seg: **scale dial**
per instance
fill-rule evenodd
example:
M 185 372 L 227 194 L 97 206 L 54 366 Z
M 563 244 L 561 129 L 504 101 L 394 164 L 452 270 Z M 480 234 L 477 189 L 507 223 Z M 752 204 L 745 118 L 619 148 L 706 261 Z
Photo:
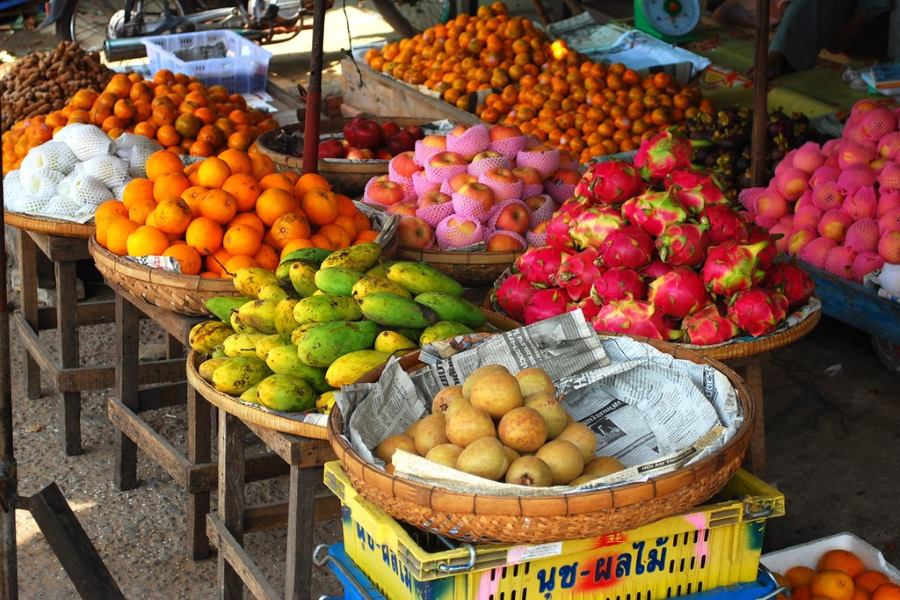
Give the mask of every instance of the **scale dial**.
M 641 7 L 650 26 L 663 35 L 675 37 L 686 35 L 698 25 L 700 18 L 701 10 L 699 0 L 642 0 Z

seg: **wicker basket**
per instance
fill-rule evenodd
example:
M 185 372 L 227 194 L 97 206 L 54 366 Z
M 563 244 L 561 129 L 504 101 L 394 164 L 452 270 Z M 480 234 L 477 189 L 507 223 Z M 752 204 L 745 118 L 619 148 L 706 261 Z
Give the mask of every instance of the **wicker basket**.
M 540 497 L 506 497 L 468 494 L 417 482 L 389 474 L 358 456 L 340 432 L 344 430 L 340 409 L 333 409 L 329 419 L 329 442 L 357 491 L 395 518 L 405 521 L 417 527 L 468 542 L 489 543 L 503 542 L 532 544 L 597 536 L 608 533 L 625 531 L 687 509 L 709 499 L 725 484 L 739 467 L 750 442 L 756 409 L 753 399 L 744 381 L 731 369 L 698 353 L 669 343 L 636 338 L 678 358 L 713 366 L 724 374 L 735 388 L 744 413 L 743 424 L 727 444 L 712 455 L 695 464 L 646 481 L 615 486 L 607 489 Z M 403 369 L 412 370 L 418 366 L 418 353 L 413 353 L 401 358 Z M 376 381 L 382 370 L 378 369 L 362 377 L 361 382 Z
M 94 223 L 83 224 L 46 217 L 13 212 L 4 211 L 5 224 L 20 229 L 54 236 L 86 239 L 91 237 L 94 232 Z
M 464 285 L 474 287 L 490 286 L 511 266 L 522 252 L 458 252 L 412 248 L 399 245 L 396 254 L 397 259 L 421 262 L 425 262 Z

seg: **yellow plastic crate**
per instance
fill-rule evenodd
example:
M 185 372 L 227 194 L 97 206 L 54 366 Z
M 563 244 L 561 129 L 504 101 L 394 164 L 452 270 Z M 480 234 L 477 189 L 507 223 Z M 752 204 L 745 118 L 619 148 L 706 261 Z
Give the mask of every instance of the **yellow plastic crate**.
M 741 469 L 711 503 L 630 531 L 604 535 L 600 537 L 528 546 L 459 544 L 401 523 L 356 493 L 338 461 L 325 464 L 324 484 L 342 501 L 342 522 L 345 551 L 388 600 L 651 600 L 702 592 L 717 587 L 756 580 L 766 519 L 784 515 L 784 496 L 780 491 Z

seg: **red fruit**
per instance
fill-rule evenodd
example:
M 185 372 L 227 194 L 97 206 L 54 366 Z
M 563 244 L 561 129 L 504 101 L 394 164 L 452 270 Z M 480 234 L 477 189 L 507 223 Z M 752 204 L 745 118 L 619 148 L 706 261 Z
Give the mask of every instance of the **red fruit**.
M 566 256 L 559 269 L 556 278 L 557 284 L 563 288 L 572 300 L 578 301 L 589 295 L 595 280 L 603 271 L 595 265 L 599 255 L 597 249 L 589 248 L 576 254 Z
M 602 307 L 592 323 L 595 330 L 599 333 L 619 333 L 646 337 L 660 340 L 671 339 L 678 335 L 671 331 L 662 314 L 650 303 L 632 299 L 625 299 L 612 301 Z
M 637 226 L 627 226 L 609 233 L 599 248 L 603 264 L 608 268 L 623 267 L 638 269 L 649 264 L 653 256 L 654 247 L 652 239 Z
M 767 271 L 766 276 L 762 284 L 764 288 L 780 292 L 787 298 L 790 307 L 804 306 L 813 293 L 815 288 L 813 280 L 803 269 L 788 263 L 776 263 Z
M 642 299 L 646 297 L 646 285 L 640 274 L 633 269 L 621 268 L 611 268 L 595 279 L 591 296 L 598 300 L 601 304 L 616 300 L 622 300 L 627 298 Z
M 757 288 L 749 290 L 738 292 L 732 299 L 728 309 L 728 315 L 742 330 L 755 337 L 766 335 L 775 331 L 786 318 L 788 306 L 788 300 L 783 294 L 762 288 Z
M 524 322 L 526 325 L 557 316 L 566 312 L 570 309 L 565 293 L 556 287 L 536 291 L 531 297 L 524 310 Z
M 644 185 L 637 170 L 630 164 L 619 161 L 607 161 L 591 165 L 582 177 L 575 190 L 575 195 L 586 198 L 590 203 L 618 204 L 640 193 L 643 189 Z
M 520 321 L 524 318 L 524 310 L 531 298 L 537 290 L 522 274 L 515 274 L 505 279 L 498 288 L 496 292 L 496 299 L 498 304 L 505 313 L 515 320 Z
M 318 151 L 319 158 L 343 158 L 345 155 L 344 145 L 337 139 L 330 138 L 320 141 Z
M 733 241 L 727 241 L 719 245 L 709 248 L 702 272 L 704 282 L 709 290 L 714 294 L 722 296 L 728 296 L 737 292 L 751 288 L 759 266 L 758 255 L 771 244 L 767 241 L 762 241 L 747 245 L 741 245 Z
M 344 125 L 343 132 L 345 139 L 353 146 L 357 148 L 374 150 L 381 144 L 383 139 L 381 129 L 378 124 L 373 121 L 366 119 L 355 119 Z
M 662 261 L 673 265 L 698 266 L 704 262 L 706 250 L 710 244 L 709 237 L 705 232 L 709 225 L 690 223 L 681 223 L 668 226 L 663 233 L 656 240 L 656 248 Z
M 403 128 L 403 131 L 407 132 L 412 135 L 415 140 L 418 140 L 424 138 L 424 132 L 420 126 L 414 125 L 410 125 Z
M 586 209 L 574 219 L 570 231 L 570 236 L 576 248 L 581 249 L 589 247 L 599 248 L 609 234 L 626 224 L 618 211 L 610 207 L 602 206 L 597 206 Z
M 661 235 L 667 226 L 682 222 L 687 218 L 687 213 L 683 206 L 668 192 L 648 191 L 625 202 L 622 207 L 622 213 L 631 223 L 639 226 L 649 235 L 655 237 Z
M 669 130 L 665 130 L 642 142 L 635 157 L 634 164 L 640 169 L 642 177 L 649 180 L 653 179 L 660 180 L 677 169 L 685 169 L 689 167 L 692 159 L 692 149 L 690 140 L 682 134 Z
M 388 151 L 395 155 L 408 151 L 413 151 L 415 146 L 415 140 L 412 135 L 405 131 L 401 131 L 387 139 L 386 146 Z
M 705 220 L 709 225 L 708 233 L 711 244 L 718 244 L 728 240 L 738 240 L 746 238 L 747 232 L 747 227 L 745 222 L 739 217 L 737 212 L 725 205 L 709 205 L 704 208 L 700 215 L 701 221 Z
M 657 259 L 652 260 L 650 264 L 640 271 L 641 275 L 647 280 L 651 281 L 671 271 L 674 267 L 671 265 L 663 262 L 657 258 Z
M 682 322 L 682 327 L 684 334 L 685 342 L 698 345 L 707 345 L 723 343 L 738 335 L 740 329 L 726 316 L 721 314 L 715 303 L 710 303 L 685 318 Z
M 679 319 L 683 318 L 708 303 L 710 299 L 701 276 L 687 267 L 677 267 L 651 282 L 649 288 L 648 300 L 663 314 Z
M 668 180 L 670 191 L 682 205 L 694 214 L 699 213 L 704 207 L 727 202 L 724 194 L 712 177 L 694 172 L 679 170 L 670 174 Z
M 387 139 L 401 131 L 400 127 L 395 122 L 391 121 L 384 121 L 380 126 L 381 131 L 383 139 Z
M 557 273 L 567 254 L 553 247 L 546 247 L 530 248 L 516 259 L 515 266 L 518 271 L 523 274 L 526 279 L 532 283 L 547 286 L 555 286 Z
M 582 312 L 586 321 L 592 322 L 603 306 L 603 302 L 593 296 L 589 296 L 579 301 L 577 306 Z

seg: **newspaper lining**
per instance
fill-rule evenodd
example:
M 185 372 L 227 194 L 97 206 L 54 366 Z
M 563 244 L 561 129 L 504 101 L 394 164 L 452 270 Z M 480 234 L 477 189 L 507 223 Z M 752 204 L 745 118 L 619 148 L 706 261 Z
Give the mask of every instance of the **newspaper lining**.
M 735 391 L 725 375 L 710 366 L 678 359 L 627 337 L 598 337 L 578 310 L 500 335 L 474 334 L 426 346 L 419 357 L 426 367 L 408 375 L 393 358 L 377 383 L 344 386 L 336 399 L 345 418 L 344 435 L 363 459 L 383 467 L 370 451 L 384 438 L 401 433 L 429 410 L 431 398 L 444 387 L 461 383 L 472 371 L 485 364 L 503 364 L 513 373 L 535 365 L 547 370 L 572 417 L 592 428 L 598 439 L 597 456 L 616 456 L 627 469 L 577 487 L 580 491 L 645 480 L 698 461 L 724 445 L 740 427 L 744 418 Z M 465 492 L 505 496 L 554 495 L 574 489 L 567 486 L 536 488 L 499 483 L 448 468 L 400 450 L 392 458 L 396 473 L 420 482 Z

